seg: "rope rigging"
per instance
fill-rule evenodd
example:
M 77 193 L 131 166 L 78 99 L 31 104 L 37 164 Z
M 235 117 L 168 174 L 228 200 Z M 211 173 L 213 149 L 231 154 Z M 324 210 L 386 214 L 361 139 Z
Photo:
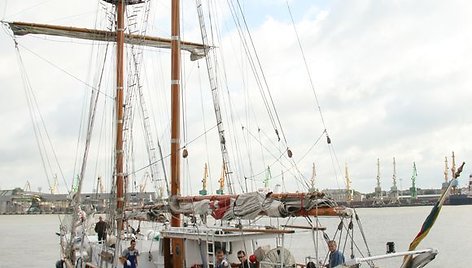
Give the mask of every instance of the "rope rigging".
M 22 45 L 18 43 L 18 46 L 22 47 L 24 49 L 52 66 L 57 69 L 81 83 L 88 87 L 91 91 L 95 91 L 99 94 L 101 94 L 105 96 L 110 99 L 114 99 L 114 97 L 113 97 L 91 85 L 82 80 L 68 71 L 62 68 L 53 62 L 46 59 L 35 52 Z
M 297 39 L 297 43 L 299 47 L 301 55 L 303 59 L 305 69 L 307 73 L 308 79 L 309 77 L 310 86 L 314 95 L 316 104 L 324 129 L 324 131 L 322 131 L 326 134 L 328 141 L 329 139 L 329 134 L 328 136 L 326 124 L 324 118 L 319 101 L 315 88 L 308 64 L 305 54 L 298 32 L 293 16 L 288 0 L 286 0 L 287 8 L 295 34 Z M 329 141 L 327 142 L 330 143 Z
M 287 160 L 287 156 L 284 151 L 279 150 L 278 155 L 274 155 L 269 149 L 268 147 L 264 146 L 264 144 L 252 133 L 249 130 L 245 129 L 246 132 L 255 140 L 261 145 L 261 148 L 264 148 L 266 152 L 267 152 L 272 156 L 274 160 L 268 165 L 266 166 L 271 167 L 278 163 L 284 168 L 285 172 L 291 172 L 295 179 L 303 185 L 307 189 L 309 188 L 309 184 L 306 178 L 297 176 L 292 170 L 295 168 L 299 176 L 301 174 L 296 164 L 293 162 L 289 160 L 291 167 L 287 167 L 285 163 L 280 160 L 283 159 L 283 158 Z M 259 172 L 254 174 L 247 178 L 254 178 L 263 174 L 267 171 L 266 170 L 265 168 Z M 278 176 L 273 176 L 275 177 L 273 178 L 278 177 L 283 175 L 276 175 Z
M 233 19 L 238 29 L 238 32 L 245 48 L 249 61 L 257 82 L 259 85 L 260 92 L 264 102 L 278 140 L 281 141 L 280 134 L 281 134 L 285 144 L 288 145 L 287 140 L 274 102 L 261 62 L 254 44 L 254 42 L 248 25 L 239 0 L 236 1 L 237 5 L 237 11 L 231 0 L 228 0 Z M 242 28 L 241 22 L 237 14 L 240 14 L 243 26 Z M 243 28 L 248 37 L 243 33 Z M 281 132 L 279 135 L 279 128 Z M 288 150 L 290 155 L 292 153 Z
M 228 146 L 234 147 L 234 150 L 230 151 L 232 155 L 232 166 L 235 162 L 236 169 L 232 169 L 230 166 L 227 170 L 228 175 L 232 174 L 233 172 L 237 174 L 243 173 L 241 150 L 235 134 L 237 127 L 235 123 L 233 103 L 232 103 L 228 86 L 229 84 L 226 69 L 226 65 L 224 53 L 224 46 L 220 45 L 218 51 L 221 53 L 216 53 L 214 48 L 210 49 L 212 59 L 211 62 L 214 62 L 214 66 L 213 70 L 215 83 L 222 82 L 222 86 L 224 90 L 220 91 L 224 94 L 216 94 L 222 97 L 223 107 L 230 107 L 226 109 L 222 109 L 226 118 L 225 122 L 232 131 L 225 133 L 223 129 L 221 128 L 223 136 L 222 136 L 225 143 L 225 151 Z M 213 21 L 219 21 L 218 11 L 215 7 L 216 4 L 212 4 L 210 0 L 208 3 L 208 16 L 211 39 L 215 44 L 217 39 L 219 44 L 222 44 L 221 32 L 217 24 L 214 24 Z M 232 176 L 231 182 L 235 178 L 240 187 L 239 187 L 242 192 L 247 192 L 247 186 L 245 190 L 242 178 L 244 174 L 241 176 Z M 218 72 L 222 72 L 223 80 L 218 80 L 216 75 Z M 222 120 L 221 110 L 217 109 L 219 116 Z M 218 100 L 219 96 L 214 95 Z M 202 1 L 199 0 L 196 2 L 200 3 Z M 220 90 L 217 86 L 216 90 Z M 227 158 L 230 156 L 224 156 Z
M 50 159 L 49 158 L 47 150 L 47 146 L 45 145 L 43 135 L 46 136 L 49 146 L 51 149 L 55 159 L 56 163 L 59 168 L 62 178 L 65 183 L 65 179 L 61 169 L 53 146 L 50 139 L 44 120 L 40 111 L 38 103 L 35 95 L 32 88 L 19 50 L 17 41 L 14 39 L 16 53 L 22 78 L 25 95 L 27 101 L 30 118 L 32 123 L 36 141 L 40 155 L 42 164 L 46 177 L 49 188 L 53 187 L 52 186 L 49 178 L 53 173 Z
M 289 1 L 287 0 L 286 1 L 287 8 L 290 18 L 297 41 L 298 46 L 304 63 L 305 70 L 307 74 L 309 81 L 310 86 L 315 99 L 315 105 L 318 111 L 324 129 L 322 133 L 326 135 L 326 140 L 328 145 L 333 168 L 335 173 L 336 182 L 339 189 L 338 170 L 341 174 L 341 167 L 337 157 L 336 153 L 332 144 L 331 139 L 328 133 L 327 128 L 319 100 L 310 70 L 302 44 L 290 6 Z
M 251 69 L 259 88 L 262 98 L 265 107 L 271 123 L 277 134 L 277 141 L 283 140 L 286 145 L 287 140 L 283 131 L 279 117 L 277 113 L 273 99 L 270 93 L 267 80 L 262 69 L 262 65 L 255 49 L 253 40 L 246 22 L 240 5 L 236 6 L 232 3 L 228 1 L 227 3 L 232 13 L 234 23 L 237 27 L 238 33 L 243 44 L 243 47 Z M 224 135 L 220 135 L 220 139 L 228 144 L 230 140 L 234 142 L 233 146 L 237 149 L 233 151 L 233 157 L 236 161 L 239 170 L 243 173 L 242 176 L 237 176 L 242 192 L 249 190 L 246 183 L 248 178 L 255 177 L 253 170 L 253 166 L 251 158 L 250 147 L 248 136 L 243 127 L 243 138 L 246 145 L 248 157 L 244 159 L 249 159 L 250 176 L 245 175 L 241 162 L 242 157 L 241 150 L 235 136 L 230 136 L 230 139 L 224 139 Z M 231 101 L 226 72 L 222 67 L 224 80 L 226 84 L 226 91 L 227 95 L 222 95 L 223 97 L 228 96 L 228 109 L 225 109 L 229 124 L 234 132 L 237 133 L 233 109 L 233 105 Z M 287 146 L 284 151 L 291 159 L 292 153 Z M 215 33 L 221 44 L 221 38 L 218 29 L 210 33 Z M 263 151 L 262 145 L 259 141 L 263 162 L 265 162 Z M 219 104 L 215 104 L 215 112 L 220 112 Z M 281 156 L 275 157 L 275 163 L 280 163 Z M 214 66 L 217 68 L 218 62 L 214 56 Z M 212 15 L 210 11 L 209 16 L 210 23 L 212 20 Z M 220 56 L 224 66 L 223 52 Z M 303 177 L 297 167 L 298 176 Z M 210 76 L 210 81 L 218 81 Z M 292 168 L 297 164 L 292 161 Z M 207 64 L 212 68 L 213 64 Z M 279 131 L 281 131 L 282 136 L 279 135 Z M 289 169 L 287 166 L 283 169 Z M 305 181 L 303 184 L 308 185 Z M 209 53 L 213 52 L 209 49 Z M 219 125 L 220 120 L 217 120 Z M 275 145 L 276 149 L 279 146 Z M 215 38 L 212 34 L 213 40 Z M 243 185 L 246 189 L 244 191 Z
M 15 45 L 21 72 L 24 81 L 25 91 L 29 108 L 30 116 L 34 126 L 35 135 L 45 171 L 50 189 L 52 189 L 49 179 L 49 173 L 46 167 L 46 164 L 52 170 L 51 164 L 49 158 L 46 145 L 44 143 L 44 139 L 47 138 L 50 147 L 65 184 L 67 188 L 69 188 L 66 181 L 58 160 L 43 118 L 39 109 L 39 105 L 35 96 L 28 78 L 26 72 L 17 41 L 15 39 Z M 89 87 L 93 88 L 91 96 L 87 127 L 86 143 L 84 151 L 82 164 L 79 178 L 77 184 L 72 187 L 73 188 L 77 187 L 77 192 L 71 201 L 71 206 L 74 207 L 74 211 L 75 212 L 80 204 L 80 195 L 86 168 L 87 158 L 90 146 L 90 141 L 93 130 L 96 106 L 100 95 L 98 90 L 90 86 Z M 82 82 L 81 80 L 49 61 L 30 50 L 26 49 L 34 55 L 52 65 L 56 68 L 67 74 L 77 80 Z M 74 222 L 78 219 L 78 215 L 73 212 L 72 218 L 72 222 Z M 73 227 L 71 230 L 71 239 L 73 239 L 74 229 Z M 36 116 L 33 109 L 37 111 L 38 115 Z M 41 121 L 41 126 L 38 125 L 37 121 Z M 70 245 L 72 240 L 68 241 Z
M 42 60 L 46 62 L 54 67 L 70 76 L 79 81 L 88 87 L 92 89 L 92 94 L 96 94 L 98 97 L 100 90 L 88 84 L 77 77 L 68 72 L 64 69 L 60 67 L 29 49 L 19 44 L 13 36 L 15 42 L 15 46 L 17 51 L 18 59 L 25 87 L 25 91 L 27 95 L 28 102 L 31 107 L 30 110 L 33 122 L 36 125 L 35 121 L 40 120 L 42 125 L 43 131 L 40 126 L 34 127 L 36 135 L 37 142 L 40 149 L 41 158 L 43 159 L 43 166 L 47 166 L 45 162 L 47 162 L 50 170 L 52 170 L 49 158 L 47 155 L 46 148 L 42 136 L 44 131 L 44 134 L 48 140 L 49 145 L 54 156 L 56 162 L 61 174 L 62 179 L 68 190 L 69 188 L 68 184 L 66 181 L 61 167 L 58 160 L 57 155 L 53 147 L 47 130 L 43 119 L 38 107 L 39 107 L 38 103 L 34 94 L 30 83 L 25 70 L 23 61 L 19 50 L 19 46 L 20 46 Z M 35 117 L 34 113 L 31 109 L 36 109 L 39 115 L 38 119 L 34 119 Z M 48 179 L 49 188 L 52 189 L 49 179 L 49 172 L 45 169 L 46 174 Z M 31 104 L 38 108 L 32 108 Z M 105 93 L 101 92 L 102 94 L 106 95 Z M 28 97 L 29 94 L 32 97 Z
M 198 83 L 199 81 L 200 99 L 202 116 L 203 120 L 203 129 L 205 134 L 204 137 L 205 146 L 206 150 L 205 149 L 206 157 L 206 163 L 210 163 L 210 160 L 208 148 L 208 138 L 206 134 L 207 133 L 207 129 L 205 115 L 205 111 L 203 103 L 203 91 L 201 77 L 199 74 L 198 79 L 199 77 Z M 207 165 L 207 170 L 209 178 L 211 178 L 211 165 Z M 197 61 L 197 67 L 200 74 L 200 66 Z M 213 189 L 210 188 L 211 193 Z M 211 183 L 210 186 L 211 188 Z
M 215 27 L 215 31 L 211 31 L 213 39 L 214 39 L 213 35 L 215 35 L 220 45 L 219 50 L 220 61 L 223 68 L 219 68 L 222 71 L 224 92 L 227 94 L 222 94 L 223 101 L 229 109 L 225 109 L 225 115 L 232 131 L 233 135 L 230 135 L 232 144 L 236 149 L 231 151 L 236 162 L 237 170 L 242 176 L 236 176 L 241 188 L 245 188 L 244 192 L 248 192 L 247 182 L 247 178 L 245 174 L 245 170 L 242 163 L 247 159 L 250 167 L 250 174 L 253 174 L 252 169 L 252 157 L 250 153 L 250 147 L 246 136 L 242 136 L 246 145 L 247 158 L 243 157 L 239 143 L 235 134 L 239 132 L 238 131 L 241 125 L 236 123 L 236 117 L 238 117 L 238 113 L 235 113 L 235 106 L 233 103 L 229 87 L 230 83 L 228 80 L 227 66 L 225 56 L 225 48 L 223 45 L 223 39 L 221 35 L 221 31 L 218 26 L 218 24 L 209 23 L 211 28 Z M 221 19 L 218 15 L 217 9 L 213 8 L 216 21 L 220 21 Z M 254 180 L 251 189 L 255 190 Z M 248 109 L 246 107 L 245 112 L 247 121 L 247 113 Z M 212 16 L 209 14 L 210 23 L 212 21 Z M 244 178 L 244 182 L 240 181 L 243 176 Z M 212 6 L 210 4 L 210 11 Z
M 254 47 L 254 43 L 246 21 L 245 16 L 239 3 L 236 7 L 233 2 L 227 1 L 229 7 L 241 41 L 242 41 L 247 60 L 254 76 L 255 81 L 258 86 L 269 120 L 276 133 L 278 142 L 279 141 L 283 140 L 286 147 L 285 151 L 290 159 L 292 157 L 292 153 L 287 144 L 287 140 L 283 129 L 272 97 L 269 88 L 267 80 L 263 71 L 261 63 L 256 50 Z M 225 116 L 230 119 L 229 122 L 235 134 L 236 132 L 235 121 L 233 109 L 233 105 L 231 101 L 226 72 L 223 67 L 223 73 L 226 84 L 226 91 L 228 98 L 229 108 L 224 111 L 229 114 Z M 234 141 L 234 147 L 237 149 L 233 152 L 234 156 L 234 159 L 237 159 L 237 165 L 240 171 L 244 173 L 244 168 L 242 168 L 241 161 L 243 158 L 240 152 L 239 144 L 236 140 L 236 136 L 232 136 L 231 141 Z M 241 190 L 244 191 L 243 186 L 247 189 L 247 185 L 246 184 L 248 176 L 244 174 L 241 176 L 237 177 Z M 246 150 L 248 151 L 249 166 L 251 177 L 254 177 L 253 167 L 251 159 L 250 149 Z M 243 136 L 246 148 L 250 148 L 250 145 L 246 136 Z M 221 38 L 218 30 L 214 31 L 210 33 L 215 33 L 221 44 Z M 224 64 L 223 52 L 220 56 Z M 212 17 L 210 12 L 209 17 L 211 23 Z M 214 109 L 219 112 L 219 106 Z M 218 62 L 214 60 L 216 67 Z M 265 163 L 264 155 L 261 155 Z M 228 139 L 224 139 L 228 144 Z M 240 180 L 244 177 L 244 181 Z M 209 81 L 212 81 L 211 76 Z
M 209 48 L 210 42 L 207 32 L 203 15 L 202 5 L 200 0 L 196 0 L 197 9 L 199 20 L 202 39 L 203 44 L 205 48 L 207 54 L 205 58 L 212 96 L 218 131 L 220 143 L 220 148 L 222 155 L 223 166 L 226 168 L 225 177 L 227 182 L 227 186 L 229 194 L 234 194 L 234 187 L 231 174 L 232 172 L 226 143 L 225 132 L 223 125 L 220 103 L 220 95 L 218 85 L 218 80 L 216 75 L 218 67 L 218 63 L 215 51 Z M 214 41 L 213 33 L 213 29 L 212 27 L 210 33 L 211 33 Z M 243 190 L 241 184 L 240 182 L 241 190 Z M 211 18 L 211 13 L 209 17 Z M 210 26 L 211 24 L 211 19 L 210 21 Z
M 161 199 L 159 182 L 163 181 L 159 177 L 157 155 L 157 149 L 161 152 L 159 140 L 157 142 L 159 148 L 154 147 L 153 136 L 151 129 L 150 115 L 146 104 L 140 72 L 143 64 L 143 46 L 137 46 L 133 44 L 128 51 L 128 56 L 132 60 L 128 61 L 127 98 L 125 105 L 125 133 L 125 146 L 127 153 L 127 175 L 135 175 L 133 145 L 133 123 L 135 115 L 134 110 L 135 105 L 138 105 L 141 117 L 142 128 L 144 133 L 146 151 L 148 156 L 148 161 L 150 170 L 151 180 L 153 183 L 155 192 Z M 146 1 L 145 5 L 134 5 L 128 8 L 126 13 L 128 20 L 128 25 L 127 30 L 129 34 L 136 35 L 142 37 L 141 42 L 143 42 L 147 31 L 147 27 L 150 11 L 150 1 Z M 164 175 L 164 182 L 167 195 L 170 196 L 169 184 L 168 184 L 164 166 L 163 165 Z M 132 162 L 133 168 L 128 166 Z

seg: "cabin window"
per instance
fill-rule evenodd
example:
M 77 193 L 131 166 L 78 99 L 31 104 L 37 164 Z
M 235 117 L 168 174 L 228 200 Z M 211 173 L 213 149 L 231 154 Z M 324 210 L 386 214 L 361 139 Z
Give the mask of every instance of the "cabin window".
M 223 251 L 227 254 L 231 254 L 232 252 L 232 246 L 231 242 L 226 242 L 214 241 L 214 252 L 215 252 L 219 249 L 223 249 Z M 222 231 L 216 231 L 215 234 L 215 236 L 222 235 L 226 234 Z M 212 244 L 208 245 L 208 250 L 211 251 L 211 245 Z
M 232 243 L 230 242 L 221 242 L 215 241 L 214 244 L 214 252 L 215 252 L 219 249 L 223 249 L 224 252 L 229 255 L 230 254 L 232 254 Z M 210 244 L 208 244 L 208 251 L 210 251 L 211 253 L 212 247 L 211 249 L 212 245 Z

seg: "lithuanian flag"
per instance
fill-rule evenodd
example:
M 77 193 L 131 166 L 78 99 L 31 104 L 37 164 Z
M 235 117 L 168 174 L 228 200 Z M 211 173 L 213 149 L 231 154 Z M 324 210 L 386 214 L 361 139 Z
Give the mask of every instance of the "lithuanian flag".
M 447 197 L 448 197 L 453 184 L 457 181 L 457 179 L 462 171 L 463 167 L 465 163 L 462 164 L 454 175 L 454 178 L 450 181 L 448 186 L 442 194 L 432 209 L 430 213 L 425 220 L 419 232 L 411 243 L 410 242 L 409 251 L 415 250 L 418 245 L 428 234 L 435 222 Z M 401 267 L 408 267 L 408 263 L 411 261 L 412 255 L 407 255 L 409 256 L 405 256 L 404 261 Z

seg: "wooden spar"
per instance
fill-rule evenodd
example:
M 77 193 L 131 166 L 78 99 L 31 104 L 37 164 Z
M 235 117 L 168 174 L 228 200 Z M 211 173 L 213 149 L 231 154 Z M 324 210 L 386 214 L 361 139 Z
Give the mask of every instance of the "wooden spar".
M 222 230 L 225 232 L 231 232 L 250 233 L 262 233 L 281 234 L 285 234 L 292 233 L 296 232 L 294 230 L 276 229 L 247 229 L 229 228 L 223 228 Z
M 101 30 L 65 26 L 19 22 L 8 22 L 11 29 L 16 36 L 21 36 L 29 34 L 33 34 L 57 36 L 88 40 L 102 41 L 107 42 L 116 41 L 117 37 L 116 32 L 112 32 Z M 159 48 L 171 48 L 171 40 L 166 38 L 128 34 L 124 33 L 124 43 Z M 181 49 L 191 52 L 191 59 L 197 59 L 205 56 L 205 46 L 201 44 L 191 42 L 181 41 Z
M 309 210 L 303 210 L 301 209 L 292 213 L 291 216 L 299 217 L 306 216 L 312 216 L 333 217 L 337 217 L 350 216 L 353 212 L 348 208 L 340 206 L 334 207 L 323 207 L 313 208 Z M 160 209 L 164 210 L 168 209 L 162 206 L 147 205 L 147 206 L 128 208 L 127 209 L 135 211 L 139 210 L 147 212 L 147 210 L 152 209 Z M 144 216 L 134 216 L 129 218 L 145 221 L 149 220 Z M 266 215 L 263 211 L 260 215 Z M 155 219 L 151 221 L 156 221 Z
M 328 217 L 333 216 L 339 217 L 340 216 L 348 216 L 352 215 L 352 209 L 341 206 L 324 206 L 314 207 L 308 210 L 303 209 L 303 204 L 305 199 L 314 199 L 321 198 L 325 195 L 321 193 L 279 193 L 275 194 L 274 193 L 266 195 L 268 199 L 269 198 L 283 202 L 292 201 L 290 202 L 299 201 L 300 203 L 300 209 L 292 212 L 291 215 L 296 217 L 301 216 L 324 216 Z M 237 199 L 239 195 L 212 195 L 208 196 L 173 196 L 174 200 L 178 202 L 185 203 L 197 202 L 205 200 L 216 201 L 227 201 L 230 199 Z M 260 215 L 266 215 L 262 211 Z
M 282 225 L 282 227 L 298 229 L 316 230 L 326 231 L 326 227 L 315 227 L 307 226 L 291 225 Z
M 116 79 L 116 136 L 115 155 L 116 166 L 115 170 L 116 180 L 117 216 L 117 228 L 118 236 L 123 226 L 123 221 L 122 217 L 124 204 L 124 186 L 123 153 L 123 122 L 124 112 L 123 101 L 124 87 L 123 89 L 124 81 L 124 4 L 123 0 L 120 0 L 117 5 L 117 23 L 116 30 L 117 42 Z
M 293 212 L 293 216 L 299 217 L 306 216 L 322 216 L 329 217 L 333 216 L 334 217 L 345 216 L 349 216 L 351 212 L 349 208 L 341 207 L 321 207 L 317 208 L 313 208 L 309 210 L 300 210 L 294 213 Z
M 181 54 L 180 47 L 180 0 L 172 0 L 171 15 L 171 196 L 180 196 L 180 160 L 179 156 L 180 138 L 180 58 Z M 171 256 L 165 256 L 165 267 L 171 267 L 180 268 L 184 267 L 184 248 L 183 239 L 173 238 L 170 243 L 171 245 L 172 263 L 169 262 Z M 171 227 L 179 227 L 181 224 L 181 214 L 172 212 Z
M 235 199 L 240 195 L 208 195 L 206 196 L 177 196 L 175 197 L 177 201 L 182 202 L 193 202 L 205 200 L 225 200 L 231 198 Z M 268 195 L 269 198 L 280 200 L 285 199 L 289 199 L 312 198 L 320 198 L 324 196 L 324 194 L 320 193 L 272 193 Z
M 292 213 L 291 212 L 291 216 L 298 217 L 310 216 L 331 217 L 344 217 L 352 215 L 352 211 L 348 208 L 340 206 L 335 207 L 323 207 L 313 208 L 309 210 L 303 210 L 301 209 Z M 163 207 L 156 207 L 152 205 L 147 206 L 129 208 L 129 210 L 140 210 L 145 211 L 151 209 L 167 209 Z M 132 216 L 131 218 L 144 221 L 149 221 L 145 216 Z M 263 212 L 262 211 L 260 215 L 268 215 Z M 151 220 L 155 222 L 157 220 Z

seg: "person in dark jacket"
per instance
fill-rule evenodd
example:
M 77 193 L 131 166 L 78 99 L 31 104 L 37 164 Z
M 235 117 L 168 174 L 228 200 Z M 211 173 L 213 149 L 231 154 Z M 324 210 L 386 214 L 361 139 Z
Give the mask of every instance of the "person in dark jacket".
M 239 268 L 253 268 L 255 267 L 254 264 L 249 261 L 245 252 L 246 251 L 241 250 L 237 252 L 237 256 L 239 260 L 242 263 L 239 266 Z
M 98 240 L 99 242 L 105 240 L 106 240 L 107 232 L 106 234 L 107 224 L 105 221 L 104 222 L 102 216 L 99 216 L 99 220 L 96 224 L 95 227 L 95 231 L 98 235 Z

